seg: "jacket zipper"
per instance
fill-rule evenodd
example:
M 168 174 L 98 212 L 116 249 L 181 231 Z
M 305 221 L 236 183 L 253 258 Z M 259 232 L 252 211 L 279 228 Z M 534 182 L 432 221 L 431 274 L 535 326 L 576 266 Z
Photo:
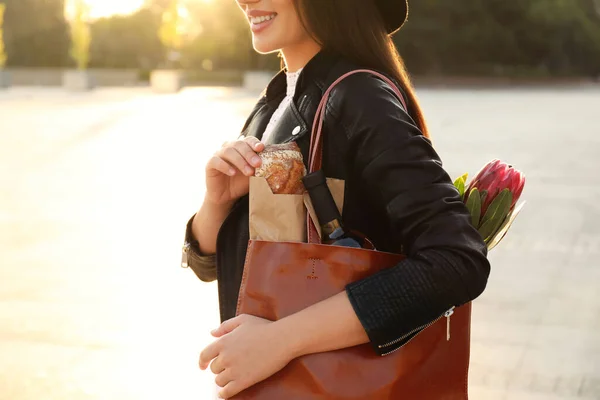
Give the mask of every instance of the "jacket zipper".
M 181 267 L 184 268 L 188 268 L 189 266 L 188 253 L 190 249 L 191 246 L 190 243 L 185 243 L 183 246 L 182 250 Z
M 304 94 L 306 95 L 303 95 L 298 103 L 298 111 L 301 113 L 306 110 L 303 110 L 303 106 L 305 106 L 305 103 L 305 102 L 308 97 L 308 95 Z
M 445 312 L 434 320 L 425 325 L 419 327 L 414 329 L 401 337 L 394 340 L 383 345 L 377 346 L 381 349 L 391 346 L 403 340 L 407 337 L 419 331 L 423 331 L 438 321 L 443 317 L 447 318 L 447 325 L 446 340 L 450 342 L 450 319 L 454 312 L 455 306 Z M 411 342 L 419 334 L 415 335 L 405 343 L 401 346 L 389 352 L 382 354 L 382 357 L 393 353 L 404 347 Z

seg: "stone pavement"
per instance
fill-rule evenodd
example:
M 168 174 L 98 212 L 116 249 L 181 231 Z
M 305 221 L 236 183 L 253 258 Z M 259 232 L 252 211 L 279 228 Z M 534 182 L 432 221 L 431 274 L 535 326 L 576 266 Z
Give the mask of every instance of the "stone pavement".
M 216 284 L 201 284 L 190 271 L 178 268 L 184 223 L 202 202 L 204 161 L 224 141 L 236 136 L 257 94 L 236 89 L 190 88 L 177 95 L 154 96 L 146 89 L 102 89 L 91 93 L 73 94 L 56 89 L 20 89 L 0 93 L 0 400 L 107 399 L 210 399 L 213 395 L 212 375 L 196 368 L 198 352 L 211 340 L 207 332 L 218 324 Z M 549 400 L 600 399 L 600 261 L 600 178 L 600 87 L 466 90 L 423 89 L 419 91 L 434 137 L 434 142 L 452 176 L 476 171 L 491 158 L 500 157 L 526 172 L 528 182 L 523 196 L 529 202 L 504 242 L 490 254 L 493 269 L 487 290 L 474 304 L 471 378 L 471 398 L 477 400 Z

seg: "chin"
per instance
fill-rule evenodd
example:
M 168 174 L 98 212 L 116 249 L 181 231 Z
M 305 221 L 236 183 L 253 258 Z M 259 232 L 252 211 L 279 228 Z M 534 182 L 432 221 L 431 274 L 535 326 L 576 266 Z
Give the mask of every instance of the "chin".
M 261 54 L 267 54 L 279 51 L 281 47 L 281 46 L 276 45 L 278 44 L 273 41 L 272 41 L 261 39 L 254 38 L 253 41 L 253 46 L 256 52 L 260 53 Z

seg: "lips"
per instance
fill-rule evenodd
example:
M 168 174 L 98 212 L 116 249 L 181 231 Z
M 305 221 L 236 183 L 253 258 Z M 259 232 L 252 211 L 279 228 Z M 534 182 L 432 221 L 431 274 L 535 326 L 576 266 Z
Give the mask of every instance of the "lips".
M 255 34 L 261 32 L 271 25 L 273 21 L 277 16 L 277 13 L 265 11 L 255 10 L 250 10 L 247 14 L 251 29 Z
M 276 12 L 272 11 L 261 10 L 255 9 L 248 9 L 246 12 L 248 18 L 254 17 L 269 16 L 267 15 L 277 14 Z

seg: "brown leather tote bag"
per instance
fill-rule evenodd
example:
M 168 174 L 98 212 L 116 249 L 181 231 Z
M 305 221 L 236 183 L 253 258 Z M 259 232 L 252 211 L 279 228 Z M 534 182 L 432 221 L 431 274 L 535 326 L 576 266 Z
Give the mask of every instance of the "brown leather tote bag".
M 308 355 L 295 359 L 278 373 L 235 396 L 234 400 L 350 400 L 400 399 L 413 400 L 467 400 L 471 303 L 456 309 L 450 320 L 441 316 L 400 349 L 381 357 L 367 344 L 335 351 Z M 249 241 L 236 314 L 248 314 L 272 320 L 278 320 L 343 291 L 346 285 L 399 263 L 404 257 L 400 255 L 364 249 L 348 248 L 321 244 L 311 219 L 307 215 L 308 243 L 291 243 L 256 241 Z M 326 91 L 316 114 L 312 133 L 309 166 L 311 172 L 321 168 L 322 152 L 322 131 L 325 105 L 332 88 L 347 76 L 361 72 L 373 73 L 388 82 L 404 104 L 401 93 L 388 77 L 369 70 L 355 70 L 341 77 Z

